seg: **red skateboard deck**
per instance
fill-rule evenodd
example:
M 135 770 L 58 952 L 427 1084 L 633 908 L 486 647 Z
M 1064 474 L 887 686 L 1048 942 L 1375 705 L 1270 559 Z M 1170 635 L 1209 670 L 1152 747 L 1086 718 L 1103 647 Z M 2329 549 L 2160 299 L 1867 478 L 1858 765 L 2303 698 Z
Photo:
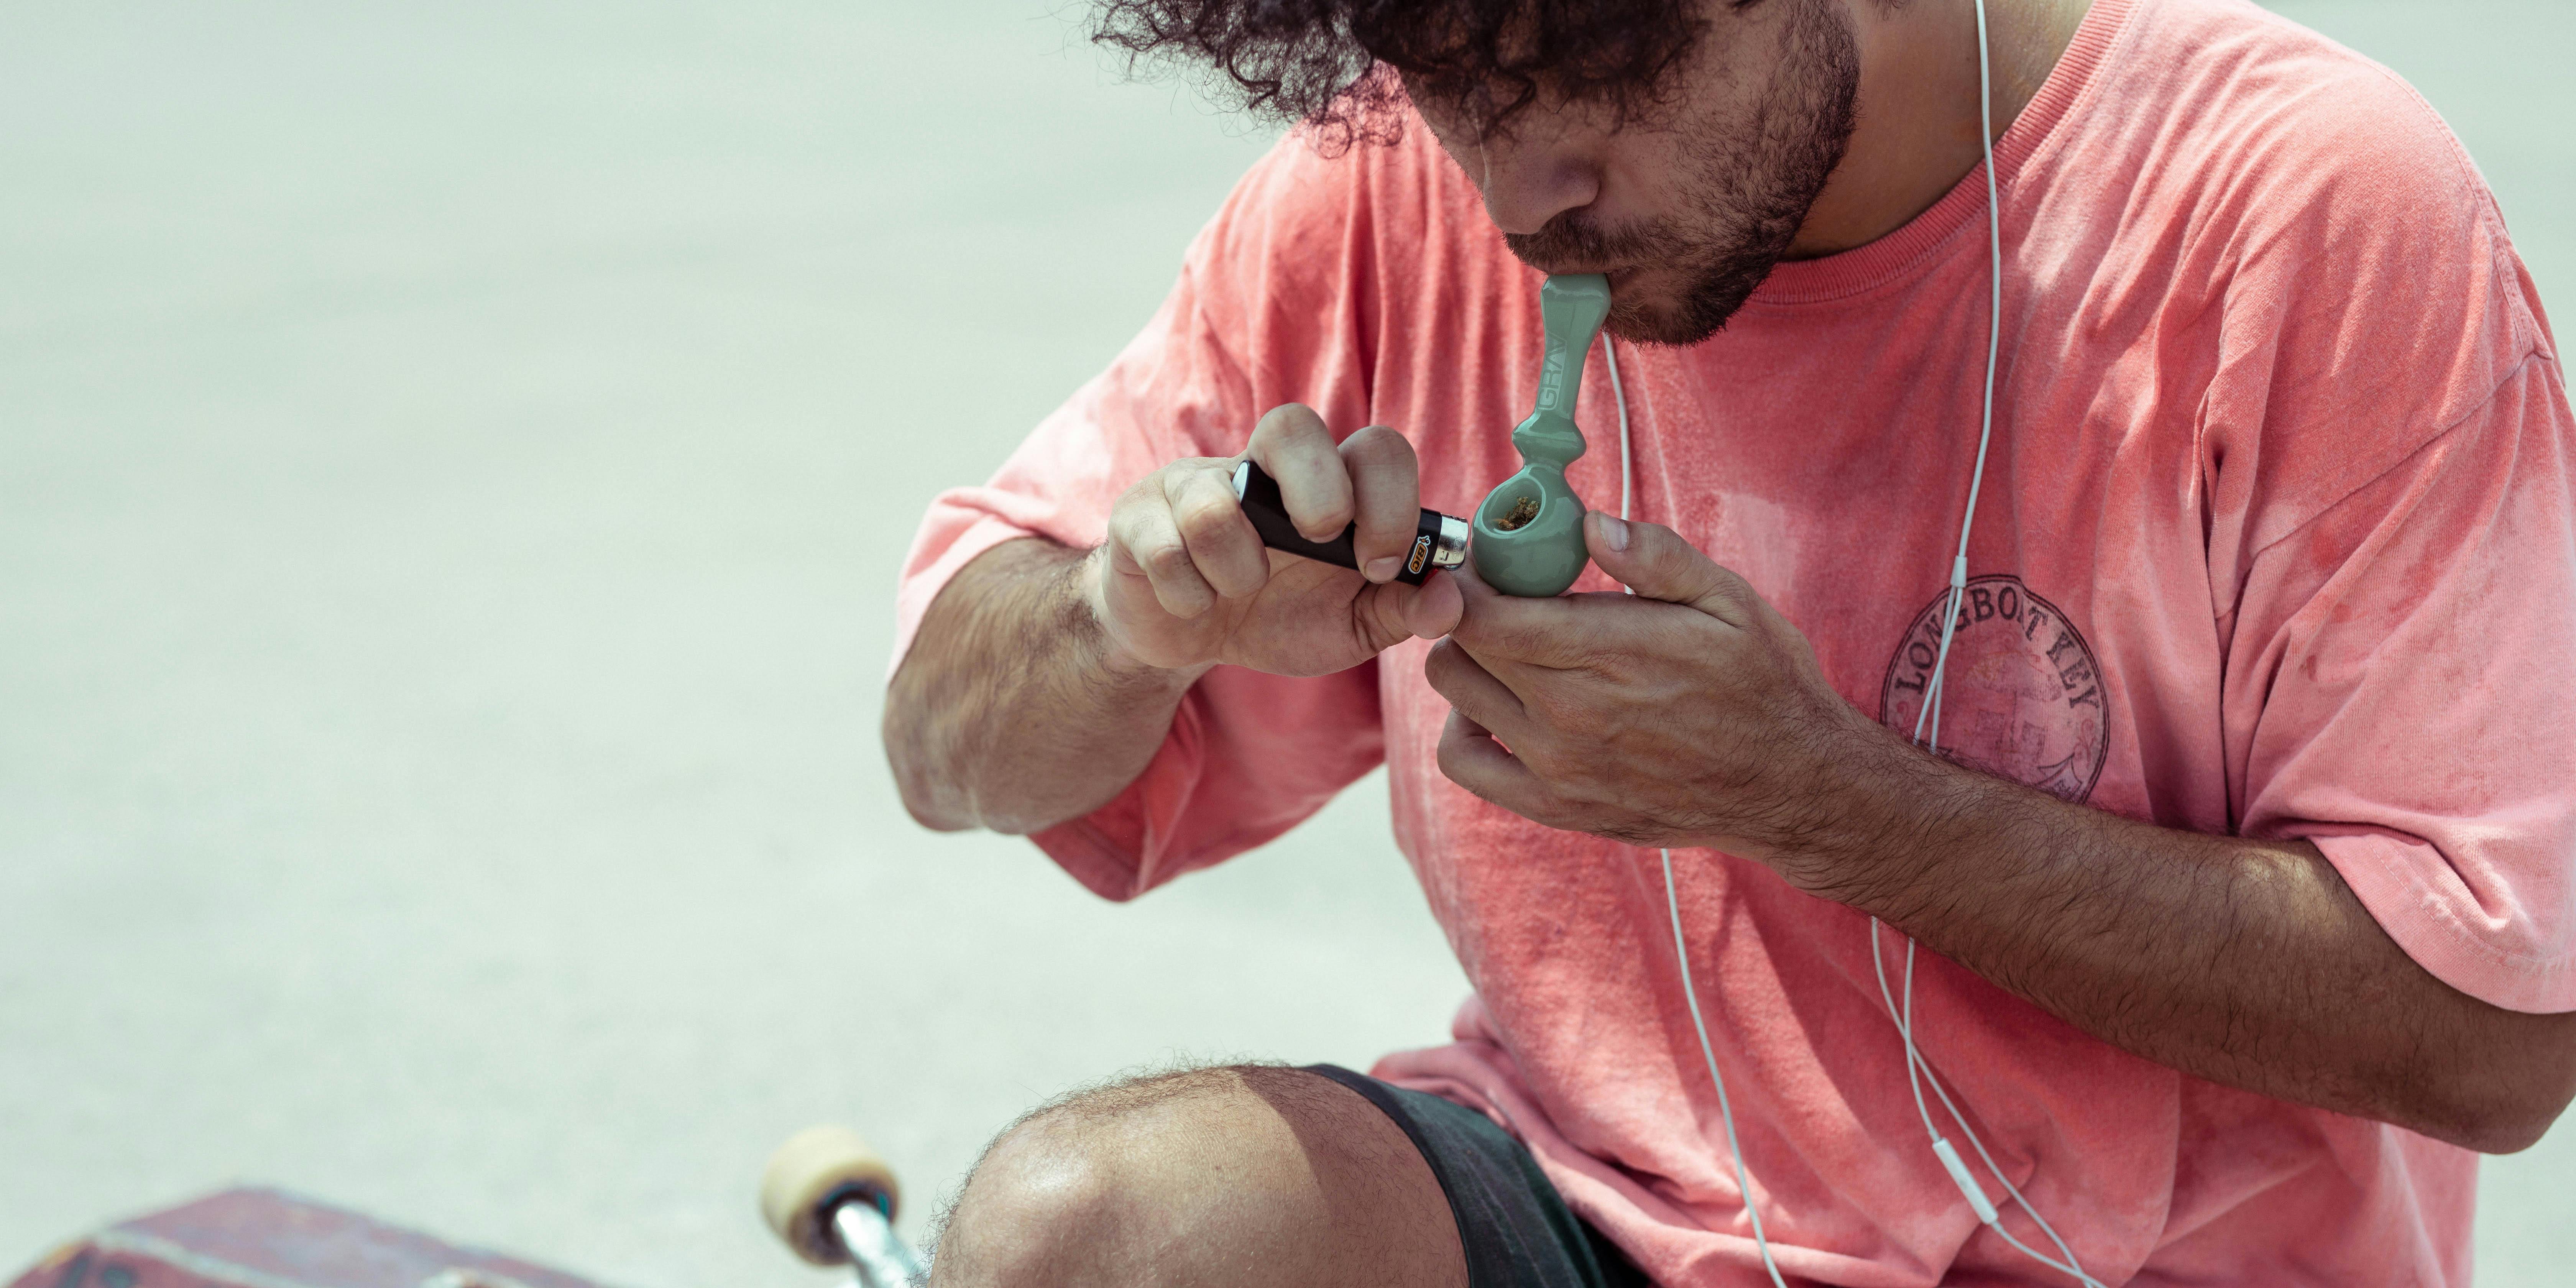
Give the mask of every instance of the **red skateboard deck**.
M 601 1288 L 590 1280 L 493 1252 L 451 1245 L 433 1237 L 271 1189 L 243 1188 L 221 1192 L 184 1205 L 122 1222 L 61 1248 L 18 1277 L 9 1288 Z

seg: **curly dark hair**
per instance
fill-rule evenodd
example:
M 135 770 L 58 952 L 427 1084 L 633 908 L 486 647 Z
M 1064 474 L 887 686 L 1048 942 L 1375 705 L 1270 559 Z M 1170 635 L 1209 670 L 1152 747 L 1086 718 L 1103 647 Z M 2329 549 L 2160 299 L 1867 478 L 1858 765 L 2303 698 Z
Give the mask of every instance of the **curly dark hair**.
M 1610 104 L 1622 123 L 1662 105 L 1669 72 L 1691 51 L 1705 27 L 1700 0 L 1097 0 L 1092 39 L 1129 55 L 1131 71 L 1149 61 L 1194 69 L 1218 98 L 1262 118 L 1305 125 L 1326 148 L 1392 140 L 1399 132 L 1407 78 L 1426 94 L 1462 106 L 1489 135 L 1542 94 Z M 1759 0 L 1729 0 L 1737 8 Z

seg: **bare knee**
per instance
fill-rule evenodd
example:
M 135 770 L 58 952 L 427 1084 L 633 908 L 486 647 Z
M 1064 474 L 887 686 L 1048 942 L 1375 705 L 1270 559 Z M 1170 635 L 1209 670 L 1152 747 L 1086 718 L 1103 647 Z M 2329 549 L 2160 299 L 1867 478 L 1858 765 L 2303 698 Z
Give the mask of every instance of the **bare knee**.
M 938 1245 L 935 1280 L 942 1288 L 1013 1288 L 1017 1285 L 1161 1285 L 1373 1282 L 1400 1285 L 1462 1285 L 1465 1267 L 1444 1195 L 1403 1133 L 1362 1098 L 1319 1074 L 1257 1066 L 1203 1069 L 1136 1080 L 1077 1096 L 1034 1114 L 998 1138 L 972 1176 Z

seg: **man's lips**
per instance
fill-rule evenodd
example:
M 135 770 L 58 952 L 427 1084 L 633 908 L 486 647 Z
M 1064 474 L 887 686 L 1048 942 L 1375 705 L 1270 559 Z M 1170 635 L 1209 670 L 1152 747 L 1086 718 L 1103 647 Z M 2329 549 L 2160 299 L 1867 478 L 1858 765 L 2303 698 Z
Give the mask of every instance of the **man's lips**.
M 1548 264 L 1524 259 L 1525 264 L 1549 276 L 1561 276 L 1579 274 L 1598 274 L 1607 278 L 1614 298 L 1627 286 L 1649 271 L 1651 266 L 1642 264 L 1631 264 L 1620 266 L 1574 265 Z
M 1528 265 L 1550 276 L 1559 276 L 1581 274 L 1599 274 L 1607 276 L 1629 270 L 1613 267 L 1545 263 L 1524 259 Z
M 1529 265 L 1552 277 L 1582 274 L 1598 274 L 1608 279 L 1614 293 L 1622 282 L 1633 278 L 1641 267 L 1635 265 L 1614 267 L 1592 266 L 1568 266 L 1546 265 L 1533 263 Z

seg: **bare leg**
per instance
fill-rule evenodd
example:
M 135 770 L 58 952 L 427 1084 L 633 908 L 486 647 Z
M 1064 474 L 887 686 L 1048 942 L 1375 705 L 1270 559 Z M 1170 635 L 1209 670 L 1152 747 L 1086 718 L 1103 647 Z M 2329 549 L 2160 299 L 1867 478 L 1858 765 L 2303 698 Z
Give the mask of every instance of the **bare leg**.
M 933 1281 L 937 1288 L 1087 1288 L 1092 1285 L 1145 1288 L 1383 1285 L 1387 1288 L 1465 1288 L 1466 1264 L 1449 1204 L 1430 1168 L 1401 1129 L 1367 1100 L 1331 1079 L 1298 1070 L 1253 1066 L 1213 1068 L 1151 1077 L 1092 1092 L 1036 1114 L 1000 1137 L 972 1175 L 937 1245 Z

